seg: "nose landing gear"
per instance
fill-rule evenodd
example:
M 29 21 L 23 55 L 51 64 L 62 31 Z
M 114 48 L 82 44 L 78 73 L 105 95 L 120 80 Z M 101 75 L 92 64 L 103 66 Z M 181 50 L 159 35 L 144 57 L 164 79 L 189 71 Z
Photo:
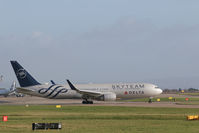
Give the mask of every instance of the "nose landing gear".
M 153 97 L 150 97 L 148 103 L 152 103 L 152 101 Z

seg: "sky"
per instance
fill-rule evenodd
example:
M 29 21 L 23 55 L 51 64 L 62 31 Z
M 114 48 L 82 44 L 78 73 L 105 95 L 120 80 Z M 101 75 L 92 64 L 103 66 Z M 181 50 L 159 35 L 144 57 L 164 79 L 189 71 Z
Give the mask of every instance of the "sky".
M 75 83 L 90 83 L 143 82 L 155 84 L 164 89 L 189 88 L 199 88 L 199 25 L 198 8 L 199 0 L 117 0 L 102 0 L 98 1 L 92 0 L 32 0 L 0 0 L 0 75 L 4 76 L 4 80 L 0 83 L 0 87 L 9 87 L 14 80 L 17 81 L 9 60 L 16 60 L 41 83 L 45 83 L 53 80 L 59 84 L 66 84 L 65 79 L 69 79 Z

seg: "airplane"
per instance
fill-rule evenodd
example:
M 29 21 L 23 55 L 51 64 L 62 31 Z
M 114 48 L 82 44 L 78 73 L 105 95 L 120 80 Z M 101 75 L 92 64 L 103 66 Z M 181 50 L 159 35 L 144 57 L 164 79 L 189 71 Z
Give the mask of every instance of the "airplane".
M 64 85 L 55 84 L 52 80 L 51 83 L 53 84 L 42 84 L 40 83 L 34 78 L 16 61 L 10 61 L 13 68 L 16 76 L 20 85 L 17 89 L 18 92 L 30 95 L 35 96 L 53 99 L 83 99 L 82 104 L 93 104 L 93 100 L 102 101 L 114 101 L 117 99 L 124 99 L 145 98 L 150 98 L 154 96 L 158 95 L 162 93 L 162 91 L 157 85 L 145 83 L 124 83 L 102 84 L 77 84 L 73 85 L 69 80 L 67 80 L 68 84 Z
M 6 97 L 10 95 L 15 93 L 16 85 L 16 84 L 17 83 L 13 82 L 10 89 L 2 88 L 0 88 L 0 96 L 2 96 Z

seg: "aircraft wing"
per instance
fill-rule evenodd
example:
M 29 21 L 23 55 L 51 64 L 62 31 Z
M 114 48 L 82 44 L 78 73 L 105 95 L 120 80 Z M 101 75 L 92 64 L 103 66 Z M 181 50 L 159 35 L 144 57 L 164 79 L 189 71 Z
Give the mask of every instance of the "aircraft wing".
M 78 92 L 81 94 L 86 95 L 97 96 L 101 96 L 102 94 L 103 93 L 94 91 L 86 90 L 79 90 Z
M 92 97 L 97 97 L 103 95 L 103 93 L 95 91 L 85 90 L 80 90 L 75 87 L 68 79 L 67 81 L 71 89 L 74 90 L 83 95 L 86 95 Z

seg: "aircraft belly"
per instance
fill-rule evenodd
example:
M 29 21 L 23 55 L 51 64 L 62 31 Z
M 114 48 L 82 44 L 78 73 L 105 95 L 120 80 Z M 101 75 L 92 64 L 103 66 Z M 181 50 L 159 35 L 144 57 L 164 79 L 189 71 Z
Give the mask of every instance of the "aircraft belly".
M 55 97 L 53 98 L 56 99 L 81 99 L 81 95 L 79 94 L 60 94 Z

